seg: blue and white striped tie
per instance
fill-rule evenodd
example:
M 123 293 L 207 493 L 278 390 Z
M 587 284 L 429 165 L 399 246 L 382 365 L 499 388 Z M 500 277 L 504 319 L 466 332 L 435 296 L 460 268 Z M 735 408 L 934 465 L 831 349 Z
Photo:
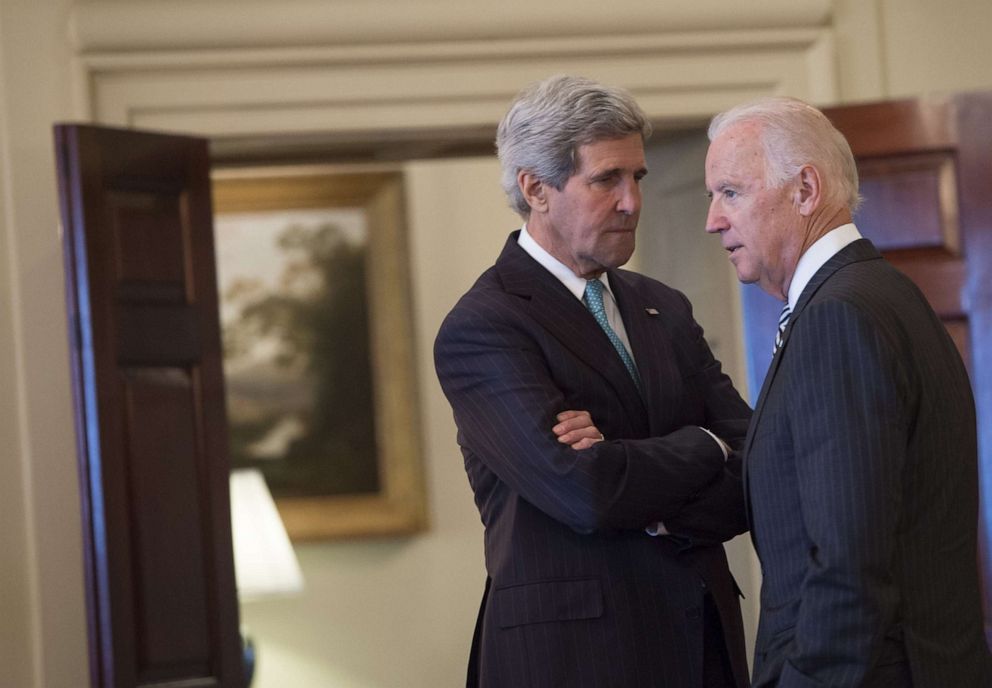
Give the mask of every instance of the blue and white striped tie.
M 787 301 L 783 308 L 778 322 L 778 326 L 774 342 L 773 351 L 773 357 L 782 346 L 785 330 L 788 324 L 791 314 L 788 302 Z

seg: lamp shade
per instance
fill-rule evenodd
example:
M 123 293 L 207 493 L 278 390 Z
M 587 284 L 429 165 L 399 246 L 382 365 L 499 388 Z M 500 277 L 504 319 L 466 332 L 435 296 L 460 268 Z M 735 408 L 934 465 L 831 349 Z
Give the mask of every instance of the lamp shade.
M 238 469 L 231 472 L 230 485 L 233 541 L 237 590 L 242 601 L 301 592 L 303 586 L 303 577 L 293 548 L 261 472 L 255 469 Z

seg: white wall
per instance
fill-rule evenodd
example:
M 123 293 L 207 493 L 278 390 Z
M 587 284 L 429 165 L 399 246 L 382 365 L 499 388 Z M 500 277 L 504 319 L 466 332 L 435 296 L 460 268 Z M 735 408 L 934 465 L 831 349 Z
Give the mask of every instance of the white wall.
M 36 688 L 76 688 L 87 683 L 79 518 L 73 433 L 71 427 L 61 264 L 50 127 L 54 121 L 92 115 L 72 104 L 88 102 L 67 35 L 70 0 L 0 0 L 0 464 L 5 474 L 0 486 L 0 552 L 0 685 Z M 383 685 L 449 685 L 460 681 L 481 585 L 481 531 L 453 440 L 454 428 L 432 377 L 429 343 L 442 312 L 492 258 L 515 219 L 502 206 L 483 164 L 472 173 L 451 162 L 410 165 L 410 185 L 421 388 L 433 526 L 428 534 L 408 540 L 309 546 L 300 550 L 310 588 L 306 598 L 245 609 L 260 645 L 260 678 L 270 686 Z M 992 89 L 992 67 L 986 46 L 992 11 L 988 0 L 833 0 L 833 15 L 822 20 L 833 41 L 815 43 L 819 58 L 832 49 L 841 101 L 911 96 L 939 90 Z M 634 28 L 647 0 L 619 0 L 610 7 L 611 17 L 629 16 Z M 214 3 L 161 1 L 139 4 L 175 12 Z M 689 294 L 695 301 L 734 302 L 734 291 Z M 620 75 L 627 42 L 614 36 L 616 59 L 609 68 Z M 575 14 L 575 3 L 561 4 L 573 33 L 585 30 Z M 730 60 L 716 74 L 722 79 L 748 79 Z M 238 3 L 242 14 L 262 12 L 269 2 Z M 652 103 L 680 97 L 678 89 L 651 94 Z M 110 71 L 120 58 L 110 47 L 101 62 Z M 571 63 L 562 51 L 549 64 L 565 70 Z M 726 275 L 713 273 L 703 279 L 708 286 L 721 283 Z M 408 10 L 402 16 L 430 19 L 429 11 Z M 834 84 L 811 85 L 811 92 L 830 93 Z M 782 3 L 762 0 L 753 7 L 778 8 Z M 417 116 L 430 118 L 429 104 L 421 103 Z M 425 8 L 442 6 L 435 0 L 415 0 Z M 723 6 L 709 2 L 696 4 L 714 12 Z M 676 240 L 695 253 L 688 236 Z M 687 291 L 699 290 L 697 280 L 688 280 Z M 693 107 L 711 102 L 696 94 Z M 742 12 L 740 26 L 754 28 Z M 397 71 L 397 91 L 407 83 Z M 725 336 L 718 346 L 734 348 Z M 679 85 L 690 94 L 693 83 Z M 153 97 L 157 80 L 146 91 Z M 724 347 L 723 358 L 736 358 Z
M 988 38 L 992 25 L 992 3 L 981 0 L 833 0 L 840 102 L 849 102 L 909 98 L 933 94 L 992 89 L 992 62 L 988 58 Z
M 68 372 L 68 360 L 51 123 L 70 116 L 70 53 L 64 36 L 68 1 L 3 0 L 0 5 L 0 244 L 0 460 L 4 478 L 0 483 L 0 557 L 0 686 L 74 688 L 85 684 L 87 673 L 79 504 Z
M 0 379 L 7 382 L 0 386 L 0 443 L 6 480 L 0 483 L 0 522 L 5 526 L 0 532 L 0 549 L 9 559 L 9 564 L 0 568 L 0 617 L 7 621 L 0 626 L 0 667 L 8 667 L 6 679 L 28 685 L 33 682 L 30 665 L 19 658 L 29 656 L 33 646 L 29 633 L 32 615 L 29 585 L 25 503 L 23 490 L 24 468 L 18 459 L 21 455 L 18 406 L 15 341 L 12 336 L 0 337 Z M 0 291 L 13 290 L 15 273 L 13 219 L 10 210 L 14 207 L 9 192 L 0 197 L 0 279 Z M 14 332 L 14 325 L 11 299 L 5 298 L 0 301 L 0 332 Z M 0 119 L 0 157 L 6 159 L 10 145 L 10 128 Z M 7 90 L 3 81 L 5 52 L 0 49 L 0 99 L 6 102 Z M 0 188 L 9 189 L 7 165 L 0 167 Z M 4 17 L 0 13 L 0 34 L 2 34 Z
M 880 0 L 884 72 L 886 76 L 886 97 L 896 98 L 913 97 L 921 94 L 990 89 L 992 85 L 992 65 L 989 42 L 992 31 L 992 2 L 976 0 Z

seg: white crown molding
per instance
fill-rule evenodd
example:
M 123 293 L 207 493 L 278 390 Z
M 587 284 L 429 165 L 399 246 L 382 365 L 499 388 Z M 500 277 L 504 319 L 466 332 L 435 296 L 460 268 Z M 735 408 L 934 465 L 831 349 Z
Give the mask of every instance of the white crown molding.
M 258 28 L 257 42 L 229 34 L 216 25 L 218 8 L 231 9 L 231 2 L 115 2 L 101 1 L 77 5 L 74 12 L 81 115 L 101 123 L 202 134 L 219 140 L 288 135 L 349 135 L 369 139 L 386 132 L 493 127 L 515 93 L 525 84 L 557 72 L 581 74 L 630 89 L 649 115 L 662 124 L 696 123 L 741 100 L 769 94 L 791 94 L 823 104 L 836 100 L 833 28 L 820 25 L 829 3 L 798 0 L 774 18 L 780 23 L 801 18 L 814 22 L 790 28 L 739 28 L 756 22 L 753 15 L 730 30 L 671 30 L 675 26 L 696 26 L 719 6 L 712 0 L 699 0 L 700 15 L 675 14 L 670 3 L 638 3 L 638 21 L 626 20 L 627 33 L 596 32 L 586 17 L 587 36 L 566 35 L 541 24 L 543 13 L 517 0 L 499 6 L 520 12 L 511 23 L 529 28 L 497 37 L 499 26 L 483 39 L 467 38 L 481 29 L 477 19 L 439 15 L 438 22 L 423 22 L 424 13 L 454 4 L 447 0 L 350 2 L 315 3 L 297 0 L 277 4 L 283 23 L 266 34 L 261 27 L 271 11 L 270 3 L 240 3 L 236 25 Z M 307 34 L 312 41 L 284 42 L 291 25 L 304 32 L 305 28 L 288 17 L 306 16 L 304 9 L 312 10 L 326 34 Z M 347 42 L 326 39 L 362 26 L 372 10 L 389 17 L 378 27 Z M 333 27 L 321 21 L 327 5 L 346 10 Z M 758 18 L 771 21 L 764 13 L 786 3 L 766 2 Z M 401 31 L 416 16 L 423 31 Z M 219 31 L 218 43 L 209 43 L 204 27 Z M 157 28 L 124 32 L 128 22 Z M 663 20 L 668 21 L 664 32 L 643 30 Z M 598 20 L 605 14 L 601 7 L 589 16 Z M 175 11 L 167 22 L 162 7 Z M 385 41 L 392 35 L 405 36 L 403 41 Z M 640 33 L 628 33 L 635 22 Z M 133 14 L 144 7 L 149 15 Z
M 451 61 L 505 59 L 533 56 L 580 57 L 591 54 L 630 55 L 647 53 L 666 54 L 736 50 L 774 50 L 807 48 L 822 34 L 822 28 L 793 28 L 647 34 L 629 34 L 622 36 L 560 37 L 490 39 L 483 41 L 448 41 L 428 43 L 402 42 L 371 45 L 336 45 L 301 47 L 263 48 L 258 47 L 218 50 L 154 50 L 119 52 L 84 52 L 79 56 L 91 72 L 129 71 L 137 68 L 168 69 L 270 65 L 386 64 L 428 60 L 435 62 Z
M 831 0 L 764 0 L 760 3 L 748 3 L 746 10 L 722 0 L 695 0 L 691 3 L 653 0 L 570 0 L 566 3 L 503 0 L 499 2 L 463 0 L 215 0 L 96 0 L 74 4 L 70 17 L 70 37 L 77 52 L 189 50 L 201 49 L 376 44 L 580 36 L 626 35 L 631 32 L 658 33 L 824 27 L 831 20 Z

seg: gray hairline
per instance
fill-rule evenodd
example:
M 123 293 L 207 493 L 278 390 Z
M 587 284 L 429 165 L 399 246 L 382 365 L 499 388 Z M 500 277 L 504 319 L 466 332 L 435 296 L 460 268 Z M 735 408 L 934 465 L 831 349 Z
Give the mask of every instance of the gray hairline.
M 718 114 L 712 119 L 707 132 L 710 142 L 732 126 L 750 122 L 760 124 L 758 134 L 765 156 L 765 169 L 767 177 L 774 186 L 779 188 L 795 177 L 805 165 L 812 165 L 827 173 L 832 173 L 840 181 L 830 193 L 828 201 L 845 205 L 853 215 L 861 203 L 857 167 L 848 142 L 820 110 L 798 99 L 781 97 L 771 97 L 748 102 Z M 802 137 L 794 128 L 797 118 L 788 116 L 793 113 L 812 126 L 804 135 L 816 137 L 812 145 L 802 145 Z M 786 159 L 790 153 L 804 156 L 791 161 Z

